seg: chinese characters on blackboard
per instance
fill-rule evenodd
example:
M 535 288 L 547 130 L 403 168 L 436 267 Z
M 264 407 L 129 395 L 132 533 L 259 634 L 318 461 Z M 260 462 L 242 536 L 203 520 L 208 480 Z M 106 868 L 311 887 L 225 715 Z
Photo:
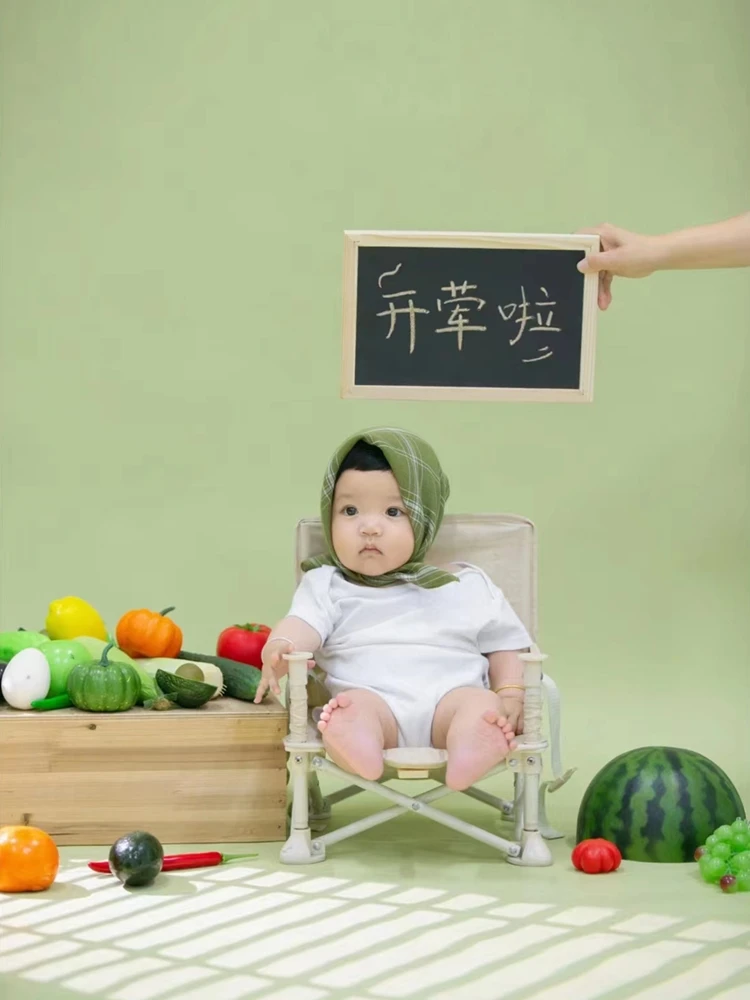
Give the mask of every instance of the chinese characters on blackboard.
M 451 334 L 456 336 L 457 349 L 462 352 L 465 334 L 482 334 L 492 336 L 507 336 L 509 347 L 517 347 L 524 355 L 535 348 L 528 349 L 523 339 L 525 333 L 563 334 L 562 327 L 555 325 L 554 308 L 557 304 L 543 285 L 528 300 L 526 286 L 521 283 L 516 302 L 495 303 L 482 312 L 489 303 L 478 293 L 478 286 L 465 279 L 459 284 L 454 279 L 440 285 L 441 296 L 436 298 L 434 309 L 426 308 L 426 300 L 399 275 L 402 267 L 400 262 L 395 269 L 380 274 L 378 284 L 385 307 L 375 315 L 389 319 L 389 327 L 384 337 L 390 340 L 399 326 L 399 316 L 409 331 L 409 353 L 413 355 L 417 344 L 417 334 Z M 520 357 L 523 363 L 542 361 L 554 355 L 554 337 L 550 337 L 548 343 L 536 348 L 536 355 Z M 419 318 L 430 315 L 430 320 Z

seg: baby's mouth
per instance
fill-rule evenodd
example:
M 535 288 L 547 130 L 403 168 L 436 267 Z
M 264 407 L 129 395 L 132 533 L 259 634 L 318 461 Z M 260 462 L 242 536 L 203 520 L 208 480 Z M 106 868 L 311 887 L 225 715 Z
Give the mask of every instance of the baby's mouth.
M 374 546 L 364 546 L 360 551 L 361 554 L 365 553 L 369 553 L 382 554 L 381 550 Z

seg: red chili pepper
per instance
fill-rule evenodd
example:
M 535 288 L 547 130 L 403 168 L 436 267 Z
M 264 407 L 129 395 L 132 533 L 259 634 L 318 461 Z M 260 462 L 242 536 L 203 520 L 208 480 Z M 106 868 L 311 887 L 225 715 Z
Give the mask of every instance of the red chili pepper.
M 210 852 L 164 856 L 162 867 L 162 871 L 178 870 L 217 866 L 231 861 L 257 858 L 258 854 L 238 855 L 223 854 L 215 851 Z M 110 873 L 109 861 L 90 861 L 87 866 L 92 870 L 101 873 Z

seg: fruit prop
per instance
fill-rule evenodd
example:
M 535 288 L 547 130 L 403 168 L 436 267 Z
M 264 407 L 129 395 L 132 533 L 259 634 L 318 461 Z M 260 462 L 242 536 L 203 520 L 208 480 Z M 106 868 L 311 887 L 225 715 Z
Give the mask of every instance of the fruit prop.
M 59 854 L 57 846 L 50 836 L 42 830 L 32 826 L 5 826 L 0 829 L 0 893 L 33 892 L 46 890 L 55 880 L 59 867 Z
M 19 652 L 28 648 L 37 648 L 49 641 L 49 636 L 41 633 L 22 629 L 10 632 L 0 632 L 0 661 L 8 662 Z
M 49 606 L 45 627 L 48 638 L 53 640 L 68 639 L 74 639 L 79 636 L 86 635 L 104 640 L 108 640 L 108 633 L 105 625 L 100 615 L 90 604 L 78 597 L 69 596 L 52 602 Z
M 117 645 L 132 657 L 176 657 L 182 643 L 182 631 L 172 619 L 166 617 L 167 613 L 175 609 L 170 607 L 159 613 L 144 609 L 132 610 L 123 615 L 116 627 Z
M 730 824 L 723 824 L 717 828 L 695 852 L 695 859 L 698 863 L 700 874 L 707 883 L 718 884 L 724 893 L 750 892 L 750 827 L 746 819 L 738 817 Z
M 253 701 L 262 676 L 261 671 L 257 668 L 228 658 L 179 650 L 177 656 L 181 659 L 194 662 L 213 664 L 221 670 L 225 687 L 225 694 L 238 700 Z
M 257 853 L 241 855 L 222 854 L 218 852 L 213 851 L 209 852 L 164 856 L 161 871 L 181 870 L 217 866 L 240 860 L 245 860 L 257 858 Z M 99 873 L 110 873 L 111 869 L 108 861 L 93 861 L 88 863 L 88 867 L 92 870 Z
M 576 869 L 587 874 L 598 874 L 611 872 L 618 869 L 622 860 L 621 854 L 616 845 L 609 841 L 601 838 L 583 840 L 574 849 L 571 856 L 571 861 Z
M 164 857 L 162 845 L 152 834 L 141 831 L 134 831 L 118 839 L 112 846 L 109 853 L 109 869 L 125 887 L 132 888 L 146 886 L 152 884 L 162 869 Z
M 217 656 L 254 666 L 259 669 L 262 667 L 261 653 L 272 630 L 266 625 L 254 623 L 248 623 L 244 625 L 234 625 L 223 630 L 218 638 L 216 652 Z
M 76 708 L 94 712 L 115 712 L 128 710 L 135 704 L 140 693 L 140 685 L 137 672 L 127 663 L 110 662 L 108 654 L 113 644 L 109 644 L 103 651 L 100 661 L 75 666 L 68 677 L 67 693 Z
M 217 688 L 211 698 L 221 697 L 224 693 L 224 679 L 221 671 L 215 664 L 205 663 L 199 664 L 193 661 L 175 658 L 159 657 L 134 661 L 137 667 L 142 667 L 150 676 L 155 678 L 157 669 L 190 680 L 199 681 Z
M 198 708 L 209 702 L 216 692 L 216 687 L 202 682 L 189 679 L 157 669 L 156 674 L 156 683 L 163 693 L 165 699 L 184 708 Z
M 602 837 L 615 844 L 624 859 L 631 861 L 676 863 L 693 861 L 696 847 L 705 843 L 714 829 L 746 814 L 735 787 L 721 768 L 696 751 L 667 747 L 644 747 L 621 754 L 605 765 L 593 778 L 585 793 L 579 809 L 576 836 L 576 842 Z
M 0 683 L 3 697 L 10 707 L 21 710 L 30 710 L 33 701 L 47 697 L 50 685 L 50 667 L 43 653 L 37 648 L 29 647 L 15 654 L 5 668 Z
M 67 693 L 67 680 L 74 666 L 84 663 L 92 663 L 93 655 L 80 643 L 74 640 L 49 640 L 38 647 L 40 653 L 44 655 L 50 667 L 50 682 L 47 697 L 52 698 Z

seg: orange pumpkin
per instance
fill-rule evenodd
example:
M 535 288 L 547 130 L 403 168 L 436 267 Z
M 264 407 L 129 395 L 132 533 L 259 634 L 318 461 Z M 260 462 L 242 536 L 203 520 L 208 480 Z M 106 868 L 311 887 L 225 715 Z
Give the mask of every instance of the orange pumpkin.
M 170 607 L 159 613 L 144 609 L 132 610 L 123 615 L 117 625 L 116 632 L 117 646 L 133 658 L 175 657 L 181 648 L 183 639 L 182 631 L 174 621 L 164 616 L 175 608 Z
M 50 836 L 42 830 L 31 826 L 5 826 L 0 829 L 0 893 L 29 892 L 45 890 L 54 882 L 59 866 L 59 854 L 57 846 Z

